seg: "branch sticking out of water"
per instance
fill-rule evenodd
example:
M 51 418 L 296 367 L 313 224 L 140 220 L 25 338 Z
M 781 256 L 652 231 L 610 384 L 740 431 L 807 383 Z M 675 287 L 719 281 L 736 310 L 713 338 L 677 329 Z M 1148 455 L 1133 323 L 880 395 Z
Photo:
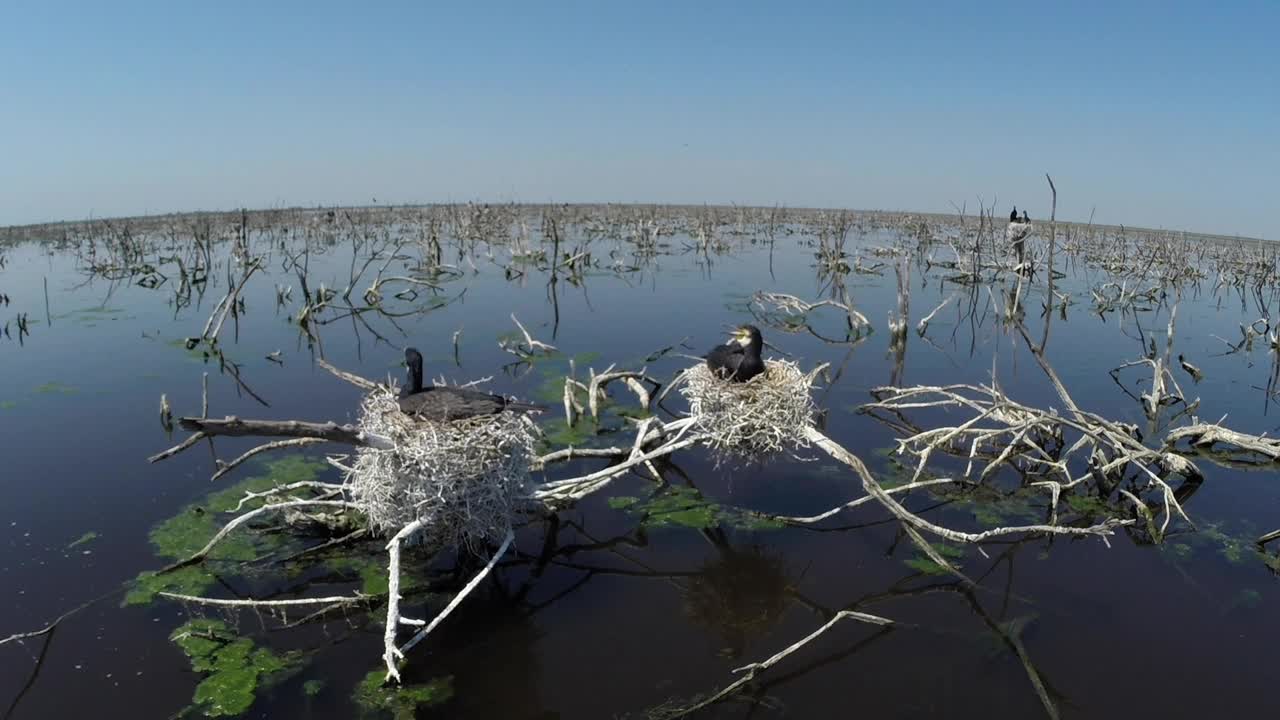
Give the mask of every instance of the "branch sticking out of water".
M 523 336 L 524 340 L 523 344 L 517 343 L 512 343 L 506 340 L 502 340 L 498 343 L 502 349 L 523 359 L 531 357 L 539 352 L 544 352 L 548 353 L 556 351 L 556 347 L 534 339 L 517 317 L 512 313 L 510 317 L 516 325 Z
M 388 438 L 366 432 L 353 425 L 339 425 L 333 421 L 321 423 L 293 420 L 282 421 L 243 419 L 233 416 L 228 416 L 222 419 L 185 417 L 179 419 L 179 425 L 186 430 L 201 433 L 206 436 L 278 436 L 298 438 L 315 438 L 337 443 L 383 449 L 389 449 L 393 446 Z

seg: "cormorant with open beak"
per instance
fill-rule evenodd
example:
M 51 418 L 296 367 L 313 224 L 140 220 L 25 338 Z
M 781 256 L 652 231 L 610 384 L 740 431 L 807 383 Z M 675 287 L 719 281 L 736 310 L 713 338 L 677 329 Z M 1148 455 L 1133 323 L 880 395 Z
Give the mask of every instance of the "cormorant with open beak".
M 736 329 L 732 335 L 730 343 L 717 346 L 704 357 L 709 368 L 720 377 L 737 382 L 745 382 L 765 371 L 765 366 L 761 356 L 763 342 L 760 330 L 752 325 L 746 325 Z

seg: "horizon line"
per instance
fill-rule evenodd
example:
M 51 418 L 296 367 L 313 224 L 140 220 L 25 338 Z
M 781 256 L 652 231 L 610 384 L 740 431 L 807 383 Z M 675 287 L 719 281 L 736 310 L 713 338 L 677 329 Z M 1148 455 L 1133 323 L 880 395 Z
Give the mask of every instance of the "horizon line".
M 100 221 L 153 220 L 172 217 L 296 211 L 311 212 L 326 210 L 383 210 L 457 206 L 462 205 L 499 205 L 521 207 L 569 206 L 574 207 L 607 206 L 734 209 L 762 209 L 779 208 L 798 211 L 844 211 L 866 214 L 889 215 L 917 215 L 938 218 L 977 218 L 978 214 L 908 210 L 862 209 L 847 207 L 806 206 L 777 203 L 770 205 L 725 203 L 651 202 L 644 201 L 566 202 L 535 202 L 493 201 L 476 199 L 465 201 L 356 204 L 325 204 L 251 208 L 245 207 L 211 210 L 205 209 L 94 217 L 92 213 L 86 218 L 5 225 L 0 225 L 0 232 L 5 232 L 90 223 Z M 1055 219 L 1051 221 L 1076 226 L 1134 230 L 1153 233 L 1165 232 L 1186 234 L 1215 239 L 1235 239 L 1259 242 L 1277 242 L 1270 238 L 1200 231 L 1181 228 L 1155 228 L 1136 225 L 1095 223 L 1090 221 Z M 1032 218 L 1032 222 L 1051 222 L 1049 218 Z

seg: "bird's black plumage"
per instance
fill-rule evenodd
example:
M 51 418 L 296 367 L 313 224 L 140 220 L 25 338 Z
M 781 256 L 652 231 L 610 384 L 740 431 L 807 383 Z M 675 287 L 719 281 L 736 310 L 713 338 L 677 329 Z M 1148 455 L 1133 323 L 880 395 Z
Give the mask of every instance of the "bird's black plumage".
M 739 382 L 744 382 L 762 373 L 766 369 L 761 356 L 763 341 L 759 329 L 751 325 L 740 327 L 734 334 L 734 340 L 730 343 L 717 346 L 704 356 L 708 367 L 720 377 Z
M 1018 213 L 1015 205 L 1012 210 L 1010 215 L 1009 222 L 1014 223 L 1019 221 Z
M 413 416 L 439 422 L 445 422 L 480 416 L 493 415 L 506 410 L 521 412 L 540 412 L 545 409 L 541 406 L 509 401 L 505 397 L 477 390 L 451 387 L 423 387 L 423 358 L 415 348 L 407 348 L 405 352 L 406 364 L 408 368 L 408 382 L 401 391 L 398 403 L 401 411 Z
M 1025 223 L 1030 223 L 1029 216 L 1026 210 L 1024 209 L 1022 213 L 1022 222 Z

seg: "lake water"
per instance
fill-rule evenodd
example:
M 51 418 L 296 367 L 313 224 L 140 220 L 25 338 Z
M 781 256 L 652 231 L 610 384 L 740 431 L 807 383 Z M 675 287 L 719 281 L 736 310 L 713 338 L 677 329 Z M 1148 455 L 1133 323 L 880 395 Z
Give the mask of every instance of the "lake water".
M 889 630 L 847 620 L 758 676 L 741 693 L 701 711 L 698 717 L 1046 717 L 1035 676 L 1062 718 L 1273 716 L 1280 588 L 1253 539 L 1280 526 L 1280 484 L 1270 466 L 1250 471 L 1197 460 L 1206 478 L 1182 502 L 1196 529 L 1176 520 L 1163 544 L 1122 529 L 1109 539 L 1021 537 L 950 549 L 948 557 L 979 585 L 971 590 L 924 559 L 890 516 L 873 502 L 811 527 L 761 528 L 738 510 L 811 515 L 864 495 L 856 475 L 815 449 L 750 467 L 717 462 L 703 449 L 680 451 L 665 468 L 668 490 L 635 473 L 559 514 L 558 523 L 529 522 L 492 577 L 409 656 L 404 678 L 419 696 L 357 688 L 381 664 L 382 624 L 377 603 L 288 628 L 272 615 L 230 614 L 127 593 L 135 577 L 169 563 L 152 530 L 247 477 L 340 479 L 318 449 L 263 456 L 219 480 L 207 445 L 151 465 L 146 458 L 185 437 L 160 426 L 159 397 L 165 393 L 176 415 L 199 415 L 203 372 L 212 416 L 354 422 L 361 392 L 315 365 L 316 357 L 371 379 L 401 378 L 404 346 L 422 350 L 429 375 L 459 382 L 492 376 L 488 389 L 554 405 L 541 422 L 558 430 L 560 380 L 570 368 L 641 367 L 664 382 L 744 321 L 760 324 L 769 343 L 805 368 L 829 362 L 839 378 L 818 393 L 827 435 L 862 457 L 881 478 L 901 478 L 892 428 L 857 410 L 877 386 L 998 382 L 1008 396 L 1029 406 L 1064 408 L 1018 332 L 1003 325 L 984 287 L 972 304 L 966 287 L 941 282 L 956 270 L 911 260 L 911 326 L 898 369 L 885 319 L 897 305 L 894 260 L 868 251 L 898 241 L 892 228 L 854 230 L 847 251 L 882 270 L 846 275 L 850 297 L 875 330 L 848 342 L 843 312 L 823 307 L 808 316 L 814 332 L 782 332 L 753 317 L 749 298 L 759 289 L 817 300 L 829 286 L 816 270 L 812 237 L 782 232 L 772 246 L 756 233 L 718 229 L 725 248 L 702 253 L 692 231 L 664 237 L 656 255 L 637 259 L 629 242 L 599 236 L 589 242 L 594 265 L 576 278 L 512 261 L 507 246 L 476 242 L 469 258 L 446 236 L 442 258 L 462 271 L 410 300 L 384 296 L 385 313 L 326 310 L 307 335 L 297 325 L 303 293 L 286 257 L 311 241 L 307 284 L 342 289 L 352 272 L 351 228 L 307 214 L 308 240 L 261 229 L 250 232 L 249 251 L 264 264 L 240 294 L 245 306 L 222 330 L 220 346 L 242 381 L 182 341 L 198 334 L 227 287 L 228 242 L 215 243 L 209 282 L 186 303 L 175 301 L 176 266 L 159 262 L 186 241 L 147 244 L 146 256 L 169 280 L 151 289 L 136 272 L 111 279 L 88 269 L 86 243 L 61 243 L 57 228 L 0 249 L 0 321 L 11 325 L 0 341 L 0 492 L 1 637 L 43 627 L 62 613 L 96 599 L 45 636 L 0 645 L 0 718 L 101 716 L 152 718 L 240 711 L 223 696 L 247 697 L 246 717 L 639 718 L 713 694 L 736 679 L 735 668 L 766 659 L 849 608 L 892 619 Z M 1226 352 L 1260 310 L 1249 292 L 1214 288 L 1211 277 L 1178 299 L 1174 351 L 1204 370 L 1202 382 L 1176 375 L 1203 417 L 1243 432 L 1275 434 L 1280 418 L 1266 398 L 1274 362 L 1264 337 L 1248 350 Z M 1148 335 L 1163 349 L 1170 302 L 1139 312 L 1096 313 L 1090 291 L 1113 278 L 1081 257 L 1059 256 L 1059 287 L 1073 302 L 1053 326 L 1046 356 L 1082 409 L 1147 428 L 1141 405 L 1123 392 L 1107 371 L 1142 356 Z M 306 565 L 223 559 L 197 589 L 213 597 L 297 597 L 377 591 L 386 553 L 373 541 Z M 916 491 L 905 504 L 933 522 L 965 530 L 1045 520 L 1046 492 L 1005 497 Z M 224 676 L 253 690 L 246 695 L 212 687 L 171 635 L 195 617 L 217 644 L 248 637 L 258 671 Z M 424 591 L 406 599 L 408 613 L 429 618 L 479 564 L 418 557 L 406 570 Z M 522 367 L 497 342 L 514 329 L 511 313 L 559 354 Z M 1038 339 L 1044 272 L 1028 286 L 1027 323 Z M 552 466 L 537 481 L 575 476 L 605 465 L 599 459 Z M 622 419 L 611 414 L 599 444 L 631 443 Z M 226 460 L 257 444 L 251 439 L 218 438 L 217 455 Z M 1120 383 L 1138 395 L 1151 373 L 1134 369 L 1120 374 Z M 913 331 L 917 320 L 951 294 L 922 339 Z M 1101 503 L 1078 502 L 1079 516 L 1101 520 Z M 584 224 L 567 226 L 566 251 L 582 242 Z M 379 259 L 359 283 L 353 304 L 380 266 Z M 940 413 L 919 418 L 960 423 Z M 401 258 L 386 274 L 406 272 Z

